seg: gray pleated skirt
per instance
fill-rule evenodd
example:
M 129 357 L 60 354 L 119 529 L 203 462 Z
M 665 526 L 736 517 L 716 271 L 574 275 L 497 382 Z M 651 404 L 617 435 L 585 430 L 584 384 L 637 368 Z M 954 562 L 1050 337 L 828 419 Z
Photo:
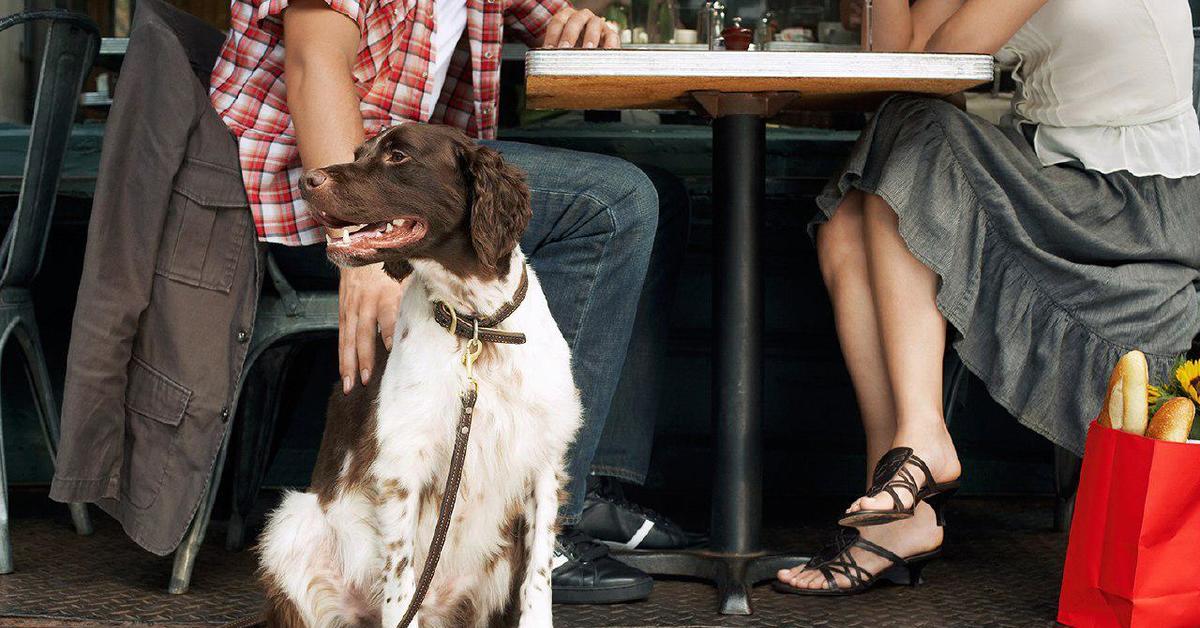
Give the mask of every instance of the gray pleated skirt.
M 842 172 L 832 179 L 817 200 L 820 210 L 809 226 L 810 236 L 833 215 L 845 193 L 855 188 L 882 196 L 898 214 L 900 233 L 914 255 L 941 278 L 936 304 L 956 332 L 954 347 L 966 366 L 985 383 L 992 397 L 1028 427 L 1081 456 L 1087 427 L 1101 406 L 1110 370 L 1122 354 L 1135 347 L 1147 353 L 1152 379 L 1166 377 L 1172 362 L 1189 348 L 1200 327 L 1200 178 L 1137 177 L 1125 172 L 1102 174 L 1071 165 L 1043 166 L 1019 129 L 997 126 L 936 99 L 900 95 L 885 102 L 862 135 Z

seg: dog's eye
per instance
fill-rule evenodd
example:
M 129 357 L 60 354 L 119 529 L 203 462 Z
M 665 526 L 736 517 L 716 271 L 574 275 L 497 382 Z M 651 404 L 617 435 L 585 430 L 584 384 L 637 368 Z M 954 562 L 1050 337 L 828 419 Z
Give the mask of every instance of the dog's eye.
M 388 152 L 387 161 L 394 164 L 404 163 L 412 159 L 404 151 L 397 149 L 393 149 Z

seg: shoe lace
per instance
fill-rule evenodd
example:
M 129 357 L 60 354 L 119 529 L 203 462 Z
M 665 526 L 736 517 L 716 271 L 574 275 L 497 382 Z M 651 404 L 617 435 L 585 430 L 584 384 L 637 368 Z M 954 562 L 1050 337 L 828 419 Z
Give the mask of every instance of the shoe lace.
M 676 524 L 664 515 L 652 509 L 628 500 L 619 487 L 615 487 L 615 482 L 603 482 L 593 492 L 594 496 L 604 501 L 608 501 L 619 508 L 630 511 L 649 520 L 662 527 L 669 528 L 679 528 Z
M 562 531 L 559 536 L 558 543 L 561 553 L 571 559 L 586 563 L 609 555 L 609 547 L 597 542 L 584 532 L 573 529 Z

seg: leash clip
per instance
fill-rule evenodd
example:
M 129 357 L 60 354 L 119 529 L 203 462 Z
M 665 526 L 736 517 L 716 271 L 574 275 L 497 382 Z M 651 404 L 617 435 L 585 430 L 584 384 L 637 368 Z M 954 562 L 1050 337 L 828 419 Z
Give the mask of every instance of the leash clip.
M 473 331 L 472 338 L 467 341 L 466 348 L 463 358 L 463 363 L 466 368 L 468 380 L 474 383 L 473 372 L 473 366 L 475 361 L 482 352 L 482 343 L 479 337 L 479 326 L 478 321 L 473 321 Z

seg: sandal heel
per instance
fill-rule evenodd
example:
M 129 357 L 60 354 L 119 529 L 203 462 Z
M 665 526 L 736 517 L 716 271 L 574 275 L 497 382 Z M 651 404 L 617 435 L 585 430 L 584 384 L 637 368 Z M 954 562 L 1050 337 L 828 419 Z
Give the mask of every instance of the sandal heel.
M 915 587 L 924 583 L 923 574 L 924 569 L 932 560 L 932 558 L 909 562 L 905 567 L 908 571 L 909 585 Z
M 954 485 L 924 497 L 924 501 L 934 510 L 937 525 L 940 527 L 945 527 L 945 508 L 947 501 L 958 491 L 958 486 Z

